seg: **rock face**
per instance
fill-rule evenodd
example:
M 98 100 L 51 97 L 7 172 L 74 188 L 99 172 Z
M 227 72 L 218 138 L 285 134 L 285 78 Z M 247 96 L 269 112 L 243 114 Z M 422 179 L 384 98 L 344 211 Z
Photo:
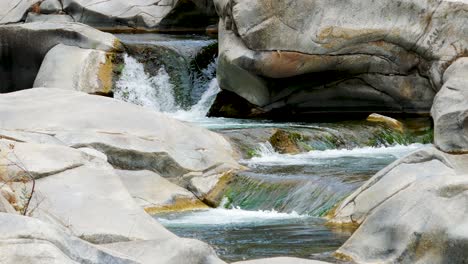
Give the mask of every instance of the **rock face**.
M 57 18 L 56 15 L 63 15 L 76 22 L 80 22 L 101 29 L 117 31 L 138 31 L 142 30 L 169 31 L 205 31 L 208 26 L 216 24 L 218 19 L 216 13 L 212 0 L 141 0 L 137 1 L 113 0 L 108 1 L 86 0 L 3 0 L 0 4 L 0 24 L 16 23 L 25 21 L 26 16 L 31 17 L 41 15 L 40 21 L 43 21 Z
M 337 252 L 339 256 L 351 259 L 359 263 L 379 262 L 391 263 L 462 263 L 467 259 L 468 231 L 466 224 L 467 214 L 465 208 L 468 201 L 468 174 L 468 155 L 450 155 L 430 147 L 411 154 L 397 161 L 377 174 L 341 204 L 337 209 L 331 222 L 337 224 L 347 224 L 360 225 L 359 229 L 352 236 Z
M 152 263 L 171 264 L 185 263 L 190 264 L 220 264 L 225 263 L 217 258 L 213 250 L 207 245 L 196 240 L 176 238 L 155 240 L 108 244 L 101 246 L 94 245 L 73 236 L 65 230 L 33 218 L 9 214 L 0 213 L 0 253 L 2 257 L 2 263 L 33 263 L 46 264 L 80 263 L 101 264 L 105 263 L 128 264 L 148 264 Z
M 460 58 L 447 69 L 444 75 L 444 84 L 441 90 L 437 95 L 434 101 L 434 105 L 432 109 L 432 115 L 434 119 L 435 129 L 435 143 L 438 148 L 446 152 L 455 153 L 468 153 L 468 58 Z
M 233 156 L 233 150 L 223 137 L 207 130 L 177 121 L 158 113 L 112 99 L 64 89 L 44 88 L 34 88 L 0 96 L 0 115 L 2 121 L 0 131 L 0 175 L 1 189 L 0 210 L 12 213 L 0 215 L 0 254 L 4 263 L 32 263 L 34 259 L 41 257 L 47 260 L 39 263 L 151 263 L 174 264 L 182 263 L 207 264 L 223 263 L 209 246 L 199 241 L 180 238 L 168 231 L 142 209 L 176 205 L 181 200 L 200 206 L 205 205 L 189 191 L 170 182 L 184 182 L 187 174 L 193 173 L 200 177 L 212 173 L 225 171 L 239 167 Z M 14 216 L 15 210 L 34 218 Z
M 139 29 L 172 30 L 204 30 L 208 26 L 216 23 L 216 13 L 212 1 L 206 0 L 142 0 L 135 2 L 120 0 L 102 1 L 88 0 L 64 0 L 63 5 L 64 11 L 71 15 L 75 21 L 87 24 L 94 27 L 112 30 L 130 30 Z
M 223 90 L 233 92 L 244 100 L 276 115 L 292 115 L 298 116 L 324 112 L 374 112 L 429 113 L 435 94 L 443 84 L 442 75 L 453 60 L 466 55 L 467 39 L 466 23 L 468 16 L 465 11 L 467 7 L 466 1 L 428 0 L 407 0 L 394 2 L 364 1 L 278 1 L 272 2 L 260 0 L 248 1 L 214 0 L 220 17 L 220 53 L 218 71 L 218 79 Z M 212 109 L 212 114 L 223 115 L 222 109 Z
M 61 23 L 37 22 L 24 24 L 0 26 L 1 43 L 0 48 L 0 89 L 0 93 L 9 92 L 31 88 L 41 67 L 42 63 L 48 52 L 58 44 L 76 47 L 67 49 L 66 54 L 60 52 L 65 50 L 64 46 L 59 47 L 53 50 L 45 64 L 38 82 L 45 84 L 63 84 L 67 86 L 62 88 L 74 89 L 85 83 L 95 83 L 96 76 L 90 80 L 82 79 L 89 76 L 80 71 L 73 73 L 68 66 L 72 66 L 84 61 L 88 62 L 93 59 L 99 62 L 103 60 L 104 53 L 113 53 L 121 50 L 120 42 L 114 36 L 78 23 Z M 103 71 L 103 83 L 109 78 L 104 68 Z M 56 57 L 64 56 L 69 59 L 65 68 L 63 59 Z M 78 80 L 65 80 L 64 77 L 72 77 Z M 91 65 L 84 63 L 80 67 L 88 67 Z M 97 68 L 103 68 L 98 64 L 93 64 Z M 86 52 L 96 54 L 86 56 Z M 98 86 L 94 84 L 90 89 L 94 89 Z M 56 75 L 64 73 L 63 77 Z M 84 49 L 82 52 L 79 48 Z

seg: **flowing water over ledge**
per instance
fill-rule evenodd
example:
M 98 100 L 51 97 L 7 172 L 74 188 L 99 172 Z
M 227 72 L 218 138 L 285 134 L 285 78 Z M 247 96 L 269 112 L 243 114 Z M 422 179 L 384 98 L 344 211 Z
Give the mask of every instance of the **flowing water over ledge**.
M 115 93 L 115 98 L 162 112 L 172 117 L 225 133 L 244 131 L 249 134 L 255 129 L 297 129 L 303 131 L 313 131 L 312 136 L 306 143 L 311 151 L 295 155 L 279 154 L 265 141 L 255 141 L 255 156 L 239 161 L 251 169 L 239 173 L 225 191 L 222 207 L 207 210 L 156 215 L 157 219 L 170 230 L 180 236 L 200 239 L 212 245 L 221 257 L 227 261 L 279 256 L 293 256 L 316 259 L 321 258 L 341 246 L 351 233 L 345 230 L 334 230 L 326 226 L 322 217 L 341 200 L 351 193 L 378 171 L 398 158 L 423 146 L 422 144 L 411 144 L 419 140 L 390 131 L 386 128 L 370 126 L 363 123 L 324 124 L 298 123 L 278 123 L 265 120 L 247 120 L 205 117 L 219 89 L 215 74 L 217 62 L 215 58 L 202 69 L 187 68 L 189 81 L 181 84 L 175 81 L 168 71 L 172 65 L 163 65 L 152 75 L 145 71 L 145 66 L 128 54 L 125 58 L 125 67 Z M 150 34 L 142 36 L 122 36 L 123 40 L 130 44 L 140 43 L 161 46 L 174 50 L 186 59 L 192 58 L 204 47 L 214 43 L 209 38 L 193 39 L 176 36 L 165 36 Z M 189 105 L 182 103 L 177 94 L 181 89 L 191 96 Z M 329 256 L 328 261 L 335 261 Z

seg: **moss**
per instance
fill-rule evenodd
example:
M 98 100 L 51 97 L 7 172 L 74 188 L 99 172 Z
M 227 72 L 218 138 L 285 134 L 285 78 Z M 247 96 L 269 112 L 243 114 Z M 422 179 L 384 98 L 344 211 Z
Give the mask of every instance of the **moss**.
M 249 158 L 258 157 L 259 155 L 255 149 L 248 149 L 246 152 L 247 158 Z
M 153 215 L 154 214 L 172 212 L 188 211 L 191 210 L 204 209 L 209 208 L 207 205 L 202 202 L 198 200 L 183 198 L 178 198 L 180 199 L 176 199 L 174 203 L 169 205 L 154 206 L 150 207 L 146 207 L 145 210 L 148 213 Z
M 299 141 L 301 137 L 302 138 L 300 134 L 296 133 L 291 133 L 284 130 L 279 129 L 270 137 L 269 141 L 274 148 L 274 149 L 280 153 L 295 154 L 300 153 L 300 150 L 298 146 L 297 141 Z
M 204 197 L 203 202 L 208 205 L 212 207 L 218 207 L 224 195 L 225 191 L 230 184 L 233 180 L 234 176 L 234 172 L 233 171 L 229 171 L 225 173 L 219 178 L 219 179 L 215 187 Z

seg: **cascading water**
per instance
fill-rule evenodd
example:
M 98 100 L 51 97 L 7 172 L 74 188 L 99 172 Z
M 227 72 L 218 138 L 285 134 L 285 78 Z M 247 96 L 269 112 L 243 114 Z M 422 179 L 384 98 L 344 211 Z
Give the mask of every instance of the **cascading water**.
M 155 45 L 150 51 L 155 51 L 164 63 L 160 64 L 150 62 L 150 69 L 132 56 L 125 56 L 125 66 L 114 93 L 115 98 L 153 109 L 184 121 L 193 122 L 208 128 L 224 132 L 251 129 L 288 129 L 307 130 L 309 139 L 303 142 L 313 151 L 295 155 L 277 153 L 269 143 L 253 142 L 259 144 L 252 158 L 239 161 L 251 169 L 239 173 L 225 191 L 222 206 L 208 210 L 162 214 L 155 216 L 162 224 L 178 235 L 200 239 L 211 244 L 222 258 L 228 261 L 288 255 L 309 258 L 316 258 L 315 254 L 333 251 L 343 244 L 351 233 L 338 232 L 327 227 L 321 217 L 341 200 L 360 186 L 376 172 L 407 153 L 422 147 L 412 136 L 408 137 L 392 130 L 361 123 L 355 124 L 344 123 L 332 124 L 277 123 L 273 122 L 218 118 L 207 118 L 206 114 L 220 89 L 216 79 L 216 59 L 200 68 L 197 63 L 192 63 L 200 50 L 213 44 L 213 40 L 202 38 L 197 40 L 187 39 L 183 37 L 148 34 L 141 36 L 127 35 L 123 37 L 127 44 Z
M 199 93 L 199 101 L 187 110 L 184 110 L 176 101 L 174 91 L 174 86 L 171 82 L 169 75 L 163 67 L 160 68 L 156 76 L 149 76 L 144 69 L 144 65 L 140 63 L 135 59 L 127 55 L 124 56 L 125 65 L 120 78 L 116 85 L 114 96 L 117 99 L 146 107 L 150 108 L 156 111 L 166 113 L 179 119 L 190 120 L 205 117 L 216 95 L 220 90 L 216 78 L 207 80 L 207 76 L 212 76 L 211 73 L 216 66 L 215 61 L 205 69 L 206 76 L 194 78 L 194 93 Z

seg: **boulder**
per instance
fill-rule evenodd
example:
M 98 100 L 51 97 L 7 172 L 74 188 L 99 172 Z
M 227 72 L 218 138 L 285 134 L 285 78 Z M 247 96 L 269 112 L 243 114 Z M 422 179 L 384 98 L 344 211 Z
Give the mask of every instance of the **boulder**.
M 233 168 L 239 167 L 233 156 L 234 152 L 228 142 L 221 136 L 211 131 L 178 121 L 160 113 L 134 105 L 109 98 L 61 89 L 45 88 L 34 88 L 0 96 L 0 114 L 3 128 L 51 134 L 65 145 L 77 148 L 87 147 L 95 149 L 107 155 L 109 161 L 114 167 L 129 170 L 151 170 L 165 177 L 177 177 L 191 171 L 206 171 L 222 166 Z
M 175 184 L 170 182 L 166 179 L 155 173 L 150 171 L 137 171 L 117 170 L 116 172 L 138 205 L 145 209 L 146 212 L 151 213 L 156 213 L 172 211 L 192 210 L 193 209 L 207 208 L 193 193 Z
M 56 14 L 38 14 L 33 12 L 29 12 L 27 16 L 25 21 L 26 23 L 41 22 L 66 23 L 69 22 L 74 22 L 73 18 L 68 15 Z
M 407 0 L 395 2 L 359 1 L 277 1 L 273 3 L 261 0 L 247 1 L 215 0 L 215 5 L 220 16 L 220 53 L 218 69 L 218 80 L 222 89 L 236 94 L 243 99 L 229 102 L 242 108 L 246 101 L 267 112 L 269 117 L 304 117 L 326 113 L 352 113 L 366 115 L 373 113 L 402 113 L 413 114 L 428 113 L 435 95 L 443 83 L 441 76 L 454 59 L 463 56 L 468 44 L 465 26 L 468 15 L 464 11 L 468 5 L 467 1 L 431 0 Z M 219 108 L 211 112 L 220 115 Z
M 112 167 L 103 160 L 88 155 L 81 151 L 65 146 L 16 142 L 2 140 L 0 144 L 1 153 L 6 153 L 0 162 L 5 169 L 2 182 L 13 186 L 16 191 L 18 201 L 18 206 L 22 212 L 48 222 L 56 224 L 68 229 L 75 235 L 93 243 L 107 243 L 143 239 L 158 239 L 175 237 L 147 214 L 136 204 Z M 34 191 L 32 187 L 31 178 L 35 178 Z M 28 197 L 32 194 L 31 202 L 28 207 Z
M 40 5 L 40 12 L 43 14 L 51 14 L 58 13 L 62 12 L 62 5 L 60 1 L 58 0 L 44 0 Z
M 107 263 L 134 264 L 139 263 L 122 255 L 103 248 L 99 248 L 89 243 L 72 236 L 68 232 L 54 226 L 33 218 L 10 214 L 0 213 L 0 252 L 2 263 L 48 263 L 58 264 L 67 263 L 89 263 L 96 264 Z
M 468 174 L 468 155 L 452 155 L 439 151 L 431 146 L 413 153 L 395 162 L 378 173 L 354 193 L 343 201 L 332 214 L 331 224 L 350 224 L 359 227 L 349 240 L 337 251 L 336 256 L 360 263 L 380 262 L 389 263 L 462 263 L 467 258 L 468 232 L 465 223 L 468 216 L 465 209 L 468 198 Z
M 5 24 L 14 23 L 22 21 L 25 17 L 27 13 L 31 8 L 32 6 L 36 5 L 42 1 L 40 0 L 5 0 L 0 2 L 0 25 Z
M 116 56 L 112 53 L 107 53 L 103 51 L 91 49 L 83 49 L 79 47 L 58 44 L 47 53 L 42 63 L 33 85 L 33 87 L 60 87 L 66 89 L 81 91 L 88 93 L 99 94 L 110 94 L 113 87 L 113 58 Z
M 158 263 L 171 264 L 191 263 L 196 264 L 225 264 L 225 262 L 219 259 L 213 249 L 205 243 L 192 239 L 185 239 L 177 238 L 163 241 L 156 240 L 150 241 L 137 241 L 116 243 L 103 245 L 104 247 L 113 251 L 121 253 L 134 259 L 139 263 L 146 264 Z
M 0 26 L 0 35 L 2 36 L 0 48 L 0 77 L 0 93 L 10 92 L 30 88 L 32 87 L 40 68 L 44 58 L 49 51 L 58 44 L 106 52 L 120 51 L 122 48 L 117 38 L 110 34 L 102 32 L 82 24 L 76 23 L 63 23 L 37 22 L 33 23 Z M 48 72 L 53 76 L 59 73 Z M 76 55 L 75 58 L 82 58 Z
M 123 0 L 100 1 L 90 0 L 63 0 L 63 7 L 66 13 L 71 15 L 75 21 L 83 23 L 99 28 L 109 30 L 129 31 L 140 30 L 204 30 L 208 26 L 216 23 L 216 13 L 212 1 L 200 0 L 169 0 L 165 1 L 155 0 L 141 0 L 137 2 L 131 2 Z
M 460 58 L 451 65 L 444 73 L 444 84 L 442 88 L 435 98 L 432 110 L 432 116 L 434 120 L 435 145 L 444 152 L 455 153 L 468 153 L 468 65 L 468 58 Z

